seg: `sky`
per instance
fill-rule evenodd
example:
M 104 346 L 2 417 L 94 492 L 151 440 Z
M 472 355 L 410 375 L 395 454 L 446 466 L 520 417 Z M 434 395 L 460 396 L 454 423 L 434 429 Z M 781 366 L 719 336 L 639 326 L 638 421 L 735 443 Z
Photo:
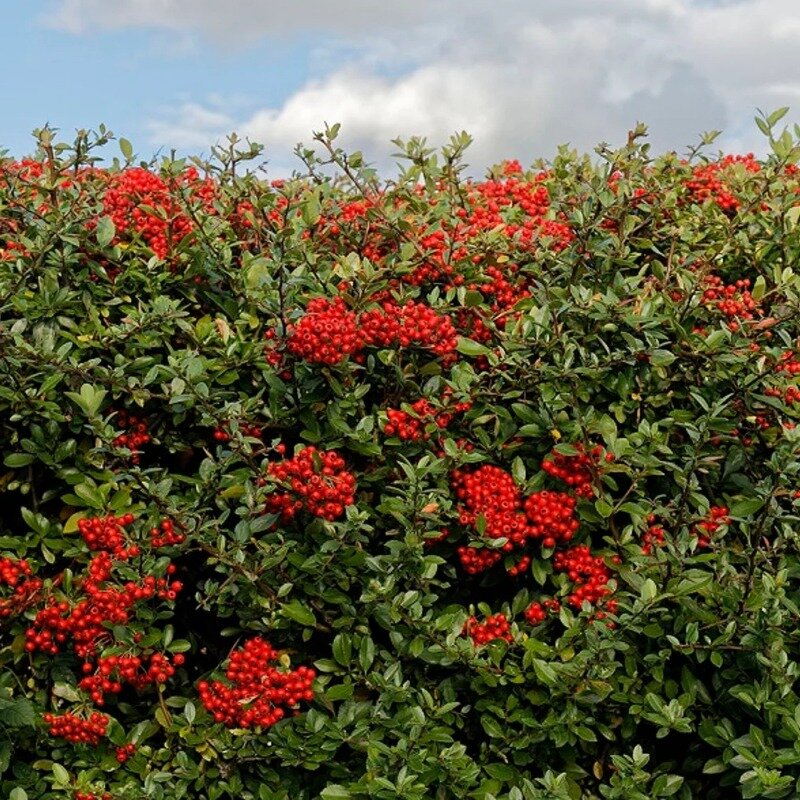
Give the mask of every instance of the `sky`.
M 405 0 L 395 3 L 369 0 L 0 0 L 7 31 L 0 55 L 0 146 L 18 157 L 33 150 L 32 129 L 48 123 L 69 140 L 77 128 L 96 128 L 100 122 L 131 141 L 142 159 L 165 152 L 206 154 L 231 131 L 264 144 L 268 168 L 277 178 L 299 166 L 291 151 L 326 124 L 341 123 L 340 144 L 348 150 L 360 149 L 375 166 L 391 171 L 392 138 L 424 135 L 432 146 L 445 144 L 453 132 L 466 130 L 475 138 L 467 159 L 475 172 L 508 157 L 527 163 L 553 156 L 559 143 L 589 151 L 600 142 L 620 145 L 637 120 L 648 124 L 653 149 L 685 151 L 705 130 L 723 130 L 715 145 L 728 152 L 765 151 L 765 142 L 752 120 L 757 111 L 790 106 L 789 124 L 800 119 L 800 0 Z

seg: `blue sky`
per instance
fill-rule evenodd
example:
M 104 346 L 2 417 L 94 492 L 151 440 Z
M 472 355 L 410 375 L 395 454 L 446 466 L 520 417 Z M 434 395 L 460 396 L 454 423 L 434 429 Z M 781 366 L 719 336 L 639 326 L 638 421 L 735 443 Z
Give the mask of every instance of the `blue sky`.
M 257 0 L 57 0 L 28 2 L 3 1 L 6 36 L 0 56 L 1 145 L 18 156 L 32 149 L 31 129 L 50 121 L 67 139 L 75 129 L 104 123 L 148 158 L 162 147 L 202 153 L 232 129 L 265 143 L 275 173 L 291 169 L 293 146 L 327 122 L 342 122 L 344 146 L 361 148 L 378 164 L 389 164 L 390 138 L 418 134 L 442 144 L 453 131 L 466 129 L 476 137 L 470 159 L 479 167 L 508 156 L 527 161 L 550 155 L 562 141 L 587 150 L 599 141 L 620 142 L 637 119 L 649 123 L 654 147 L 682 150 L 704 130 L 723 128 L 722 146 L 728 150 L 764 149 L 752 120 L 756 108 L 800 107 L 800 2 L 789 0 L 499 0 L 410 0 L 394 5 L 372 0 L 295 0 L 291 3 Z
M 60 129 L 65 136 L 80 128 L 95 128 L 100 122 L 149 152 L 158 145 L 169 146 L 171 142 L 155 140 L 148 132 L 147 122 L 179 104 L 201 96 L 206 103 L 219 95 L 230 109 L 243 110 L 259 102 L 280 103 L 307 80 L 309 46 L 300 33 L 287 41 L 273 38 L 266 47 L 253 43 L 243 48 L 223 48 L 180 38 L 157 27 L 89 30 L 77 33 L 49 26 L 46 3 L 3 2 L 7 34 L 0 55 L 0 94 L 5 106 L 0 125 L 0 145 L 17 155 L 32 149 L 31 130 L 47 122 Z

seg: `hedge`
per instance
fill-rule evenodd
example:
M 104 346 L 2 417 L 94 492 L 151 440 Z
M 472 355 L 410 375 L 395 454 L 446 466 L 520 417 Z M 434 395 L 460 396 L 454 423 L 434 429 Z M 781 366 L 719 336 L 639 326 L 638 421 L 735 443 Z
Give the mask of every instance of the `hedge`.
M 64 144 L 42 128 L 33 158 L 0 160 L 0 773 L 0 795 L 16 800 L 447 798 L 780 798 L 800 795 L 800 515 L 800 280 L 794 269 L 800 254 L 800 132 L 777 129 L 783 110 L 758 119 L 768 156 L 713 154 L 711 134 L 685 157 L 652 154 L 639 125 L 623 147 L 582 155 L 566 147 L 528 169 L 506 160 L 478 180 L 467 177 L 465 133 L 436 152 L 421 139 L 399 140 L 397 173 L 389 180 L 337 144 L 338 126 L 315 135 L 292 178 L 269 180 L 259 146 L 232 137 L 210 157 L 139 162 L 130 143 L 102 128 Z

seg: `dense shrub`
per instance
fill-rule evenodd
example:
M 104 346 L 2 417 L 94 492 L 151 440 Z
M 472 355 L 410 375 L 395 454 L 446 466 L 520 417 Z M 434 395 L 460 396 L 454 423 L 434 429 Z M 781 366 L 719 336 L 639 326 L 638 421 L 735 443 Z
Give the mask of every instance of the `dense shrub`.
M 397 142 L 408 164 L 388 183 L 336 146 L 334 129 L 317 136 L 321 155 L 300 148 L 304 173 L 271 183 L 247 168 L 260 151 L 233 140 L 208 163 L 174 160 L 136 165 L 128 142 L 119 140 L 124 161 L 102 166 L 94 154 L 111 136 L 82 134 L 68 147 L 42 130 L 35 158 L 1 163 L 0 222 L 0 794 L 13 800 L 61 798 L 286 798 L 520 798 L 787 797 L 800 793 L 800 710 L 795 682 L 800 661 L 800 359 L 798 149 L 790 134 L 772 134 L 779 113 L 758 121 L 772 144 L 769 158 L 651 155 L 637 128 L 625 147 L 586 158 L 566 149 L 529 171 L 506 161 L 479 182 L 463 178 L 464 134 L 435 156 L 421 141 Z

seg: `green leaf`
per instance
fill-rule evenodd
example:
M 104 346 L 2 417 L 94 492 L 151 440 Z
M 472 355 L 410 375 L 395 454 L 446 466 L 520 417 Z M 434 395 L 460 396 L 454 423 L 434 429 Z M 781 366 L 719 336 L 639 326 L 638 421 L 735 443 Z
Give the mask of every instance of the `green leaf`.
M 0 741 L 0 776 L 2 776 L 8 768 L 10 764 L 10 759 L 13 747 L 10 740 L 6 740 L 4 741 Z
M 662 349 L 655 349 L 650 356 L 650 361 L 653 366 L 660 367 L 667 366 L 676 360 L 676 356 L 670 351 Z
M 491 737 L 505 739 L 505 732 L 497 719 L 485 713 L 481 718 L 481 723 L 486 733 Z
M 304 604 L 297 600 L 293 600 L 283 605 L 281 610 L 284 615 L 293 620 L 305 626 L 312 627 L 316 624 L 316 619 L 314 613 Z
M 764 500 L 760 498 L 750 498 L 734 502 L 730 508 L 730 515 L 735 518 L 742 519 L 747 519 L 760 510 L 764 505 Z
M 558 681 L 558 677 L 556 672 L 550 664 L 540 659 L 533 659 L 533 666 L 535 674 L 540 682 L 547 686 L 554 686 Z
M 345 684 L 340 684 L 329 687 L 325 692 L 325 698 L 330 701 L 339 701 L 352 699 L 354 688 L 353 683 L 347 683 Z
M 105 390 L 101 389 L 96 389 L 88 383 L 84 383 L 81 387 L 79 394 L 74 392 L 65 392 L 64 394 L 78 405 L 90 419 L 95 417 L 107 394 Z
M 371 638 L 367 635 L 362 637 L 362 638 L 359 648 L 359 663 L 363 671 L 367 672 L 373 663 L 375 656 L 375 645 Z
M 640 597 L 644 602 L 648 602 L 656 597 L 658 593 L 658 588 L 655 582 L 651 578 L 647 578 L 642 584 L 640 591 Z
M 106 735 L 109 741 L 116 746 L 121 746 L 127 743 L 127 739 L 125 730 L 116 718 L 111 718 Z
M 705 338 L 705 343 L 708 349 L 713 350 L 723 343 L 728 341 L 730 338 L 730 334 L 727 329 L 718 328 L 720 329 L 712 330 Z M 693 397 L 699 396 L 695 393 L 691 393 Z
M 766 291 L 766 281 L 763 275 L 758 275 L 753 285 L 751 292 L 751 294 L 754 300 L 758 301 L 762 299 Z
M 677 596 L 680 596 L 698 592 L 709 585 L 713 579 L 713 573 L 696 570 L 687 570 L 682 573 L 675 587 L 670 587 L 670 592 Z
M 597 737 L 594 731 L 589 728 L 585 726 L 578 725 L 573 728 L 575 733 L 581 740 L 589 742 L 597 742 Z
M 344 787 L 338 784 L 330 784 L 322 790 L 320 797 L 324 800 L 346 800 L 352 797 L 351 793 Z
M 787 114 L 789 110 L 788 106 L 784 107 L 780 107 L 768 115 L 766 119 L 768 126 L 773 127 L 778 122 Z
M 35 715 L 33 705 L 26 699 L 21 697 L 14 700 L 0 698 L 0 723 L 12 728 L 31 727 L 35 725 Z
M 49 523 L 46 517 L 30 510 L 23 506 L 20 509 L 21 516 L 31 530 L 43 536 L 47 534 L 49 530 Z
M 58 681 L 54 685 L 52 690 L 54 695 L 70 702 L 77 702 L 82 698 L 76 687 L 68 683 L 62 681 Z
M 594 506 L 597 511 L 601 517 L 605 519 L 611 516 L 613 512 L 613 508 L 607 501 L 602 498 L 598 498 L 595 502 Z
M 105 499 L 101 493 L 97 488 L 86 483 L 82 483 L 75 487 L 75 495 L 86 503 L 89 507 L 102 510 L 105 504 Z
M 118 142 L 121 152 L 124 158 L 128 162 L 132 161 L 133 156 L 133 150 L 132 145 L 129 140 L 123 138 L 119 138 Z
M 96 236 L 98 244 L 103 248 L 107 247 L 113 241 L 116 231 L 113 220 L 108 216 L 102 216 L 99 221 L 96 228 Z
M 465 293 L 464 300 L 464 305 L 467 307 L 475 307 L 481 305 L 484 301 L 484 297 L 479 291 L 469 290 Z
M 332 648 L 333 655 L 336 661 L 344 666 L 349 665 L 352 655 L 352 646 L 349 634 L 341 633 L 334 637 Z
M 791 230 L 795 228 L 800 220 L 800 205 L 795 205 L 787 211 L 784 216 L 786 220 L 788 229 Z
M 652 791 L 656 797 L 665 797 L 675 795 L 680 789 L 684 782 L 684 778 L 680 776 L 672 774 L 661 775 L 656 778 L 653 784 Z
M 474 356 L 486 355 L 492 352 L 491 350 L 485 346 L 473 340 L 463 337 L 458 337 L 457 351 L 465 355 Z
M 13 468 L 18 468 L 30 465 L 37 459 L 33 454 L 27 453 L 13 453 L 6 456 L 3 461 L 4 465 Z
M 321 214 L 319 200 L 313 195 L 309 195 L 301 207 L 303 221 L 309 226 L 313 226 L 319 221 Z
M 162 707 L 159 706 L 155 709 L 154 716 L 159 725 L 166 729 L 168 729 L 171 725 L 171 719 Z
M 52 772 L 57 783 L 64 787 L 69 785 L 70 779 L 69 771 L 60 764 L 54 763 L 52 766 Z
M 489 764 L 486 764 L 484 768 L 488 775 L 497 780 L 508 782 L 514 780 L 517 775 L 517 771 L 512 767 L 508 765 L 499 763 L 493 763 Z
M 256 258 L 251 261 L 245 271 L 245 280 L 246 284 L 249 289 L 255 289 L 266 285 L 270 282 L 271 276 L 270 266 L 266 259 L 262 258 Z

